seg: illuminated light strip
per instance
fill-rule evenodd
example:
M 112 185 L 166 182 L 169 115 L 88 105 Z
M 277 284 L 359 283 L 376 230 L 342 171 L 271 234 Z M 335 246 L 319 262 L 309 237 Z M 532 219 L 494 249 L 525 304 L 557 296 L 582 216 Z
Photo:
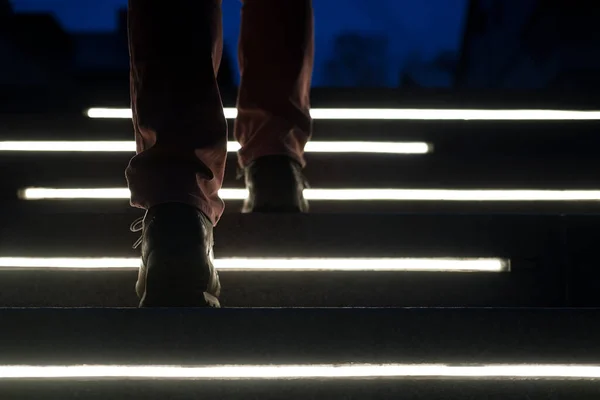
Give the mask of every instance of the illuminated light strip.
M 131 141 L 0 141 L 0 151 L 45 152 L 127 152 L 134 153 L 136 149 L 135 142 Z M 306 143 L 305 152 L 342 153 L 371 153 L 404 154 L 424 154 L 432 152 L 432 146 L 424 142 L 381 142 L 359 141 L 317 141 Z M 228 142 L 227 148 L 228 152 L 236 152 L 241 148 L 238 142 Z
M 367 378 L 480 378 L 495 379 L 509 378 L 600 379 L 600 366 L 592 365 L 529 365 L 525 364 L 505 365 L 467 365 L 421 364 L 336 364 L 330 365 L 309 364 L 305 365 L 227 365 L 205 366 L 172 366 L 150 365 L 137 366 L 119 365 L 77 365 L 55 366 L 0 365 L 0 379 L 41 379 L 74 378 L 137 378 L 160 379 L 253 379 L 268 380 L 272 379 Z
M 435 271 L 458 272 L 507 272 L 510 268 L 510 260 L 490 258 L 218 258 L 213 261 L 217 270 L 244 271 L 378 271 Z M 140 264 L 139 258 L 56 258 L 0 257 L 0 268 L 16 269 L 27 268 L 60 269 L 137 269 Z
M 596 201 L 600 200 L 600 190 L 480 190 L 446 189 L 304 189 L 304 196 L 309 200 L 338 201 Z M 19 191 L 19 197 L 26 200 L 61 199 L 130 199 L 130 193 L 127 188 L 60 189 L 56 188 L 26 188 Z M 242 200 L 247 198 L 248 193 L 246 189 L 220 189 L 219 194 L 223 200 Z
M 312 119 L 353 120 L 600 120 L 600 111 L 552 110 L 529 109 L 511 110 L 456 109 L 403 109 L 349 108 L 313 108 L 311 112 Z M 129 119 L 133 117 L 130 108 L 91 108 L 86 111 L 89 118 L 113 119 Z M 233 108 L 224 108 L 225 118 L 234 119 L 237 115 L 237 110 Z

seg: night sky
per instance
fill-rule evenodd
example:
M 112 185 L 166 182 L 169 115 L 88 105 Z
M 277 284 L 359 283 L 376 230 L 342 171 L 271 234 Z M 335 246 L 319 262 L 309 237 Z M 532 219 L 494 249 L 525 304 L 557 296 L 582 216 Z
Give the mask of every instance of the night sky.
M 424 59 L 430 59 L 443 50 L 457 50 L 461 39 L 467 0 L 314 0 L 316 27 L 316 57 L 314 83 L 318 83 L 320 79 L 322 61 L 329 58 L 335 36 L 341 32 L 350 31 L 365 33 L 385 34 L 389 40 L 391 53 L 389 61 L 399 65 L 408 54 L 416 52 Z M 68 31 L 109 31 L 115 28 L 117 10 L 126 5 L 127 0 L 13 0 L 15 11 L 46 11 L 53 12 Z M 236 43 L 239 30 L 239 14 L 240 2 L 236 0 L 223 0 L 224 30 L 225 42 L 232 46 Z

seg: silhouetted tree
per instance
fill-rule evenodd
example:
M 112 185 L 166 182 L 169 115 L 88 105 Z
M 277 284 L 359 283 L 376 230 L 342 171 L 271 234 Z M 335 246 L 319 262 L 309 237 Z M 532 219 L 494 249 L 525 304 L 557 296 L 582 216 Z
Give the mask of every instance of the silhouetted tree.
M 457 70 L 457 63 L 458 57 L 456 51 L 446 50 L 437 54 L 433 59 L 423 60 L 421 56 L 418 52 L 413 52 L 408 55 L 403 68 L 400 73 L 399 79 L 399 83 L 402 88 L 435 87 L 446 86 L 452 83 Z
M 404 64 L 400 70 L 399 76 L 399 80 L 398 85 L 403 88 L 416 88 L 420 87 L 420 85 L 413 76 L 414 71 L 420 67 L 423 63 L 422 57 L 419 52 L 413 50 L 407 55 L 405 59 Z
M 443 71 L 454 75 L 456 72 L 458 64 L 458 55 L 456 51 L 450 50 L 446 50 L 439 53 L 434 59 L 432 63 L 433 66 L 441 71 Z
M 337 36 L 335 40 L 332 58 L 325 63 L 325 74 L 327 84 L 333 86 L 347 86 L 370 87 L 387 86 L 387 74 L 389 66 L 388 53 L 388 39 L 384 36 L 366 36 L 358 33 L 350 32 Z
M 4 16 L 12 14 L 12 6 L 10 0 L 0 0 L 0 18 L 2 18 Z

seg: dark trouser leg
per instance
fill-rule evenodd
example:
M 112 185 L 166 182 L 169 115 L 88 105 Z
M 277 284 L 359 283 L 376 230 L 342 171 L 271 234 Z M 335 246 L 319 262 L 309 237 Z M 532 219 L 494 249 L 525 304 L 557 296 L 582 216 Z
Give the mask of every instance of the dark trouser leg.
M 129 38 L 131 66 L 131 98 L 137 153 L 125 171 L 131 193 L 131 205 L 147 209 L 159 204 L 175 202 L 196 206 L 216 225 L 224 206 L 217 194 L 222 185 L 227 149 L 227 126 L 215 77 L 221 57 L 222 43 L 221 0 L 172 0 L 168 2 L 156 0 L 129 0 Z
M 241 74 L 241 83 L 237 102 L 238 116 L 235 125 L 235 136 L 242 146 L 239 155 L 240 166 L 244 167 L 260 157 L 272 155 L 286 155 L 304 165 L 304 147 L 311 134 L 311 126 L 309 94 L 313 63 L 313 15 L 311 0 L 243 0 L 241 34 L 239 48 L 239 59 Z

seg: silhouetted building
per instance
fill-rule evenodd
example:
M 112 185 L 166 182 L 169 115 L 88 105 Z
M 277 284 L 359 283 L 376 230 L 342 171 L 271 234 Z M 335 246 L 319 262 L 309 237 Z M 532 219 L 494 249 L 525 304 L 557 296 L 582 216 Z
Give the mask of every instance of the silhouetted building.
M 562 0 L 471 0 L 467 20 L 456 83 L 458 87 L 469 88 L 526 89 L 581 89 L 600 88 L 600 31 L 596 26 L 600 16 L 600 7 L 593 1 L 577 2 Z
M 76 47 L 75 64 L 79 73 L 102 72 L 110 75 L 119 71 L 126 71 L 128 67 L 127 26 L 126 11 L 120 11 L 118 14 L 118 19 L 117 30 L 110 32 L 96 32 L 74 33 L 72 36 Z
M 0 85 L 28 85 L 57 86 L 65 89 L 68 85 L 77 87 L 82 91 L 117 88 L 128 89 L 129 55 L 127 36 L 127 10 L 123 9 L 119 11 L 117 29 L 111 32 L 101 32 L 69 33 L 64 30 L 53 15 L 41 13 L 13 13 L 9 0 L 0 0 Z M 218 78 L 223 90 L 232 92 L 235 86 L 233 58 L 225 45 Z
M 11 4 L 9 0 L 0 0 L 0 31 L 4 31 L 5 30 L 7 25 L 6 24 L 9 19 L 9 18 L 13 16 L 13 12 Z
M 0 58 L 0 84 L 37 85 L 64 85 L 71 78 L 74 51 L 71 39 L 52 15 L 39 13 L 13 14 L 9 2 L 1 2 L 0 7 Z
M 91 32 L 73 34 L 76 50 L 75 63 L 78 75 L 89 81 L 93 80 L 109 82 L 113 79 L 118 79 L 114 84 L 121 85 L 122 81 L 128 78 L 129 60 L 129 53 L 127 35 L 127 10 L 123 9 L 118 12 L 117 30 L 110 32 Z M 218 79 L 224 88 L 229 89 L 234 86 L 232 59 L 225 46 Z

